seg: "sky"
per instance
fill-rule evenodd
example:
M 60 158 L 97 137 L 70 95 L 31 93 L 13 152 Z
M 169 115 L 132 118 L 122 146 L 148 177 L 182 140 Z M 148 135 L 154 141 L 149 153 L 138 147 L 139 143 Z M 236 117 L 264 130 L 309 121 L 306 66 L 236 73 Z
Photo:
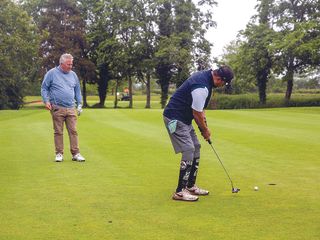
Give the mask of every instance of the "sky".
M 216 57 L 220 56 L 223 52 L 223 48 L 233 40 L 235 40 L 237 35 L 238 31 L 245 29 L 246 25 L 250 19 L 256 12 L 254 8 L 257 3 L 257 0 L 217 0 L 218 6 L 214 8 L 214 12 L 213 19 L 217 24 L 217 28 L 211 28 L 206 35 L 206 39 L 210 42 L 214 44 L 212 51 L 212 56 Z

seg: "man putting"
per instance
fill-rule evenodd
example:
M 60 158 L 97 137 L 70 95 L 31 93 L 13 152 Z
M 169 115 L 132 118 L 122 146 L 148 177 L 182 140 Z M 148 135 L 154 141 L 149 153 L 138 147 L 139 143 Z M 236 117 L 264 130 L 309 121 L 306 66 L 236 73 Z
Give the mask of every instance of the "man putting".
M 208 195 L 210 191 L 199 188 L 196 184 L 197 173 L 199 165 L 200 153 L 200 147 L 201 147 L 192 124 L 193 118 L 200 129 L 201 134 L 207 142 L 210 138 L 211 134 L 207 125 L 204 109 L 209 103 L 212 92 L 212 88 L 216 88 L 230 85 L 234 75 L 230 67 L 223 66 L 217 69 L 201 71 L 193 74 L 180 86 L 170 99 L 163 113 L 164 122 L 169 134 L 175 153 L 182 153 L 179 176 L 178 185 L 175 192 L 172 197 L 173 200 L 192 201 L 197 201 L 199 195 Z

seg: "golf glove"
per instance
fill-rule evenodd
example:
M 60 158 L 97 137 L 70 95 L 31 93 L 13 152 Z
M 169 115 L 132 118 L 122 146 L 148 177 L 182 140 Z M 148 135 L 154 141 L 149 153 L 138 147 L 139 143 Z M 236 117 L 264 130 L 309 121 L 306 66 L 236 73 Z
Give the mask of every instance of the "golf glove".
M 82 112 L 83 111 L 82 106 L 80 103 L 77 107 L 77 112 L 78 116 L 80 116 Z

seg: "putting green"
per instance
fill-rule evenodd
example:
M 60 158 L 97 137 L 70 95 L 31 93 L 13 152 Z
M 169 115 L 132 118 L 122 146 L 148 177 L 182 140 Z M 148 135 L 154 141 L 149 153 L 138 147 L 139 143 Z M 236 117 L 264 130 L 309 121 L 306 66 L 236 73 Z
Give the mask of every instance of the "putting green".
M 0 111 L 0 143 L 1 147 L 0 168 L 0 239 L 140 239 L 267 239 L 319 239 L 320 205 L 319 201 L 320 107 L 309 108 L 264 109 L 254 110 L 225 110 L 207 111 L 207 118 L 212 134 L 213 143 L 235 184 L 241 191 L 237 194 L 231 194 L 231 187 L 225 174 L 209 145 L 201 139 L 202 147 L 198 185 L 211 191 L 209 196 L 201 197 L 199 201 L 194 203 L 178 202 L 171 200 L 171 195 L 176 187 L 180 156 L 174 154 L 162 120 L 162 111 L 158 109 L 85 109 L 78 123 L 78 129 L 81 153 L 88 159 L 85 163 L 71 162 L 67 133 L 65 136 L 65 160 L 61 163 L 54 163 L 53 129 L 49 113 L 41 109 L 27 109 L 16 111 Z M 255 186 L 259 186 L 259 191 L 254 191 Z

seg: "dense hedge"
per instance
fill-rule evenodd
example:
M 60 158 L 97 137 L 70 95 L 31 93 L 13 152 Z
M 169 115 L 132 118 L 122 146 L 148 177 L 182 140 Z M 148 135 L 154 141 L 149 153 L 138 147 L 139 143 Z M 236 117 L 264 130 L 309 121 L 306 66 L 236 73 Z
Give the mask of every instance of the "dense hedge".
M 211 100 L 209 107 L 209 109 L 235 109 L 258 108 L 265 108 L 288 107 L 295 107 L 316 106 L 320 106 L 320 94 L 293 94 L 289 102 L 284 100 L 284 94 L 269 94 L 267 97 L 267 103 L 263 105 L 259 103 L 259 99 L 257 94 L 228 95 L 225 94 L 215 94 Z

